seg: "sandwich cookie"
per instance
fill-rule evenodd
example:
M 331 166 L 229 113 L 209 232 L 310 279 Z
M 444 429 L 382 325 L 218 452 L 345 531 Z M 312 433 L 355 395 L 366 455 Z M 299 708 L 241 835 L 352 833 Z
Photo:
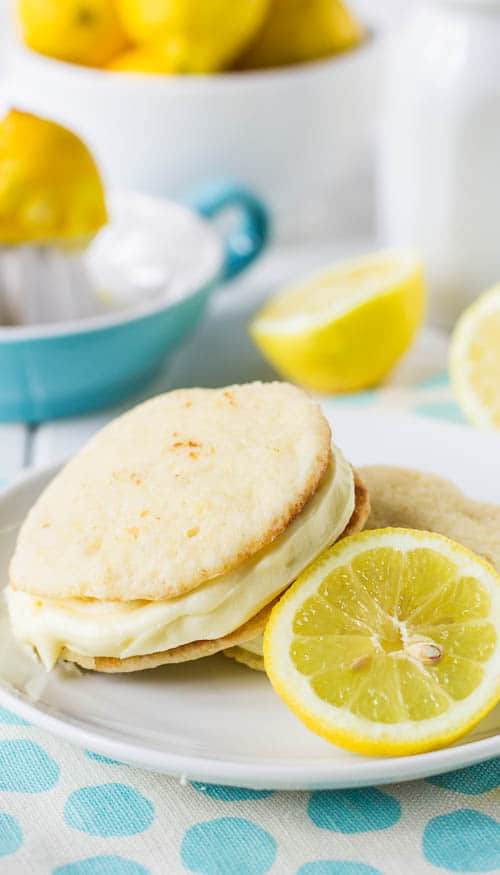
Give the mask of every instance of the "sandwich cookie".
M 224 650 L 224 656 L 231 658 L 247 667 L 257 671 L 265 672 L 263 653 L 263 630 L 257 637 Z M 362 530 L 369 515 L 370 509 L 369 493 L 366 486 L 359 473 L 354 469 L 355 507 L 353 513 L 345 529 L 339 539 Z
M 21 529 L 11 566 L 6 596 L 14 635 L 34 649 L 48 670 L 61 658 L 95 670 L 109 672 L 133 671 L 202 657 L 256 638 L 264 628 L 272 603 L 322 550 L 338 539 L 350 524 L 360 529 L 369 511 L 366 490 L 356 492 L 353 471 L 338 448 L 332 446 L 329 426 L 318 405 L 300 390 L 286 383 L 256 383 L 219 389 L 178 390 L 149 400 L 108 425 L 59 473 L 34 505 Z

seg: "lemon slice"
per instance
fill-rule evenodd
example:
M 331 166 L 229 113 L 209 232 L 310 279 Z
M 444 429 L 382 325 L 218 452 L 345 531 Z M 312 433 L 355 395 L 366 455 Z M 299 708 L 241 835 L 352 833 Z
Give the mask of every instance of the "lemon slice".
M 366 532 L 347 538 L 327 551 L 306 569 L 273 610 L 264 638 L 264 666 L 277 693 L 310 729 L 332 742 L 359 753 L 386 755 L 412 754 L 444 746 L 471 729 L 500 700 L 500 576 L 488 564 L 467 549 L 439 535 L 405 529 L 386 529 Z
M 500 428 L 500 283 L 479 298 L 475 303 L 466 310 L 457 323 L 453 335 L 450 350 L 450 370 L 453 388 L 456 398 L 467 417 L 477 426 Z
M 423 273 L 418 259 L 411 253 L 393 252 L 372 255 L 335 266 L 273 297 L 257 315 L 250 327 L 251 334 L 262 352 L 283 375 L 308 388 L 323 392 L 337 392 L 352 391 L 373 386 L 382 380 L 409 346 L 423 319 L 425 296 Z

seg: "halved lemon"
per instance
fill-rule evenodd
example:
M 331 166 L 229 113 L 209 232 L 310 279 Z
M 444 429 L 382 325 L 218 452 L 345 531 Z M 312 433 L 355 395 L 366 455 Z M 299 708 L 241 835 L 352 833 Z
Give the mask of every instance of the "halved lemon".
M 387 529 L 363 532 L 339 542 L 307 568 L 272 611 L 264 639 L 264 665 L 275 691 L 310 729 L 332 742 L 363 754 L 393 755 L 412 754 L 444 746 L 466 733 L 500 701 L 500 576 L 487 563 L 467 549 L 440 535 L 406 529 Z
M 105 194 L 99 171 L 92 155 L 86 145 L 71 131 L 49 120 L 17 110 L 11 110 L 0 122 L 0 243 L 6 245 L 60 242 L 80 244 L 94 235 L 107 221 Z
M 334 266 L 274 296 L 257 315 L 250 326 L 250 334 L 269 361 L 286 377 L 308 388 L 322 392 L 347 392 L 370 387 L 379 383 L 388 373 L 410 345 L 422 321 L 425 307 L 425 285 L 420 262 L 414 254 L 405 252 L 386 252 L 371 255 Z
M 476 425 L 487 428 L 500 428 L 500 283 L 483 295 L 463 313 L 455 328 L 450 348 L 450 372 L 454 393 L 465 415 Z

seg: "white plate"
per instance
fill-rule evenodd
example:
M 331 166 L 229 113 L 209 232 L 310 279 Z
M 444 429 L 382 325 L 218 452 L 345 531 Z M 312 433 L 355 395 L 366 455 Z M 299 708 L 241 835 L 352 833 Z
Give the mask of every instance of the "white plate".
M 306 789 L 351 787 L 418 778 L 459 768 L 500 754 L 500 708 L 495 711 L 464 740 L 446 750 L 404 758 L 364 758 L 328 744 L 307 731 L 275 695 L 265 677 L 219 656 L 180 666 L 170 666 L 133 675 L 77 674 L 58 669 L 48 676 L 34 668 L 3 627 L 0 631 L 0 703 L 32 722 L 72 742 L 114 758 L 162 772 L 208 782 L 267 789 Z M 500 502 L 500 436 L 421 419 L 376 414 L 365 411 L 336 410 L 331 417 L 335 439 L 355 464 L 388 463 L 411 466 L 447 475 L 473 497 Z M 0 497 L 0 528 L 3 532 L 0 553 L 0 570 L 5 581 L 16 532 L 4 530 L 21 519 L 54 472 L 47 470 L 27 477 Z

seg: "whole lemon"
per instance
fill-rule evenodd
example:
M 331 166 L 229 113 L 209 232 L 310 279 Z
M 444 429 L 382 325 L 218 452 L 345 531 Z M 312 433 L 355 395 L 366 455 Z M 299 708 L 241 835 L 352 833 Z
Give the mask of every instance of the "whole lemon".
M 356 46 L 362 40 L 364 33 L 362 26 L 341 0 L 271 0 L 271 6 L 265 21 L 253 40 L 238 60 L 237 67 L 241 69 L 252 69 L 296 64 L 319 59 Z
M 103 66 L 111 57 L 124 49 L 128 41 L 119 17 L 114 0 L 19 0 L 18 5 L 19 16 L 23 37 L 29 47 L 40 53 L 73 63 L 92 66 Z
M 118 72 L 130 72 L 160 74 L 173 74 L 179 72 L 176 68 L 174 61 L 169 50 L 168 44 L 161 43 L 134 47 L 127 50 L 114 57 L 109 63 L 106 68 L 111 71 Z
M 215 72 L 225 67 L 241 52 L 255 34 L 263 22 L 271 0 L 185 0 L 116 0 L 125 27 L 132 41 L 141 44 L 152 44 L 151 52 L 153 56 L 168 57 L 168 72 L 191 73 Z
M 168 44 L 158 43 L 138 46 L 126 50 L 113 58 L 105 68 L 114 72 L 130 72 L 160 74 L 174 74 L 179 72 L 171 55 Z
M 0 122 L 0 244 L 68 242 L 84 240 L 93 235 L 107 222 L 107 216 L 104 193 L 99 173 L 93 158 L 86 146 L 75 134 L 57 124 L 23 112 L 12 110 Z

